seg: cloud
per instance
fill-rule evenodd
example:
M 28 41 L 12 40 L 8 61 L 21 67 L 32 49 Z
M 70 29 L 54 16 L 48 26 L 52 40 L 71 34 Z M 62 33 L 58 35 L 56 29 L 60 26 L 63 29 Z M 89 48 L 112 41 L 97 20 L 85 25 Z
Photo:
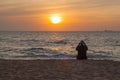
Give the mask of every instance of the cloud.
M 113 0 L 115 1 L 111 0 L 73 0 L 75 1 L 71 0 L 59 0 L 61 1 L 52 0 L 51 2 L 48 0 L 19 0 L 21 1 L 15 0 L 2 0 L 0 4 L 0 16 L 19 15 L 32 14 L 39 13 L 41 14 L 46 13 L 50 13 L 48 12 L 56 10 L 58 11 L 62 11 L 67 10 L 65 11 L 81 10 L 87 10 L 96 8 L 100 9 L 98 8 L 102 8 L 106 9 L 111 8 L 115 6 L 116 6 L 120 7 L 120 1 L 118 0 Z

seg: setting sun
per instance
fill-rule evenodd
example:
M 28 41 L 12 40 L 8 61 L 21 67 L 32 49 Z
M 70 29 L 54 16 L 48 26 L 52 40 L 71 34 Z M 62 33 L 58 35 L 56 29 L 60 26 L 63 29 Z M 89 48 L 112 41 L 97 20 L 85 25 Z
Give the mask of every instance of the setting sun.
M 51 20 L 53 24 L 57 24 L 61 22 L 61 17 L 56 15 L 53 15 L 51 18 Z

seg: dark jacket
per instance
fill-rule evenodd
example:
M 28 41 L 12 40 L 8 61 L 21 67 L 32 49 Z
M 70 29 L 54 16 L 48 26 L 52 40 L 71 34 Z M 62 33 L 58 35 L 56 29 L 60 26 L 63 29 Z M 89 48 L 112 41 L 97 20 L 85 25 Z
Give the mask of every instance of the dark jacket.
M 78 52 L 77 59 L 87 59 L 87 52 L 88 48 L 87 45 L 85 45 L 79 44 L 76 48 L 76 49 Z

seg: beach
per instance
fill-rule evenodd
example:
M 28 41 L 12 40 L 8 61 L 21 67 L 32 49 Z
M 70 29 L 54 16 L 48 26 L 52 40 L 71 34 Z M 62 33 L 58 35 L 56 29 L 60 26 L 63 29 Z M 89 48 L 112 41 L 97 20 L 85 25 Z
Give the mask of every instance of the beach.
M 0 60 L 0 80 L 119 80 L 120 78 L 120 62 L 114 61 L 96 60 Z

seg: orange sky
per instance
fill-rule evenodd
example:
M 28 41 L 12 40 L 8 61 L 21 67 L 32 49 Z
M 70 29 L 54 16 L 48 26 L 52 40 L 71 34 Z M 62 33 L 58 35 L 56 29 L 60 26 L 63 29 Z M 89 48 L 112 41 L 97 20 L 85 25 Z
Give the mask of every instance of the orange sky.
M 109 30 L 120 30 L 120 0 L 19 0 L 1 0 L 0 5 L 0 30 L 7 30 L 24 31 L 97 31 L 108 29 Z M 59 14 L 62 19 L 62 22 L 58 24 L 52 24 L 50 20 L 50 16 L 53 14 Z

